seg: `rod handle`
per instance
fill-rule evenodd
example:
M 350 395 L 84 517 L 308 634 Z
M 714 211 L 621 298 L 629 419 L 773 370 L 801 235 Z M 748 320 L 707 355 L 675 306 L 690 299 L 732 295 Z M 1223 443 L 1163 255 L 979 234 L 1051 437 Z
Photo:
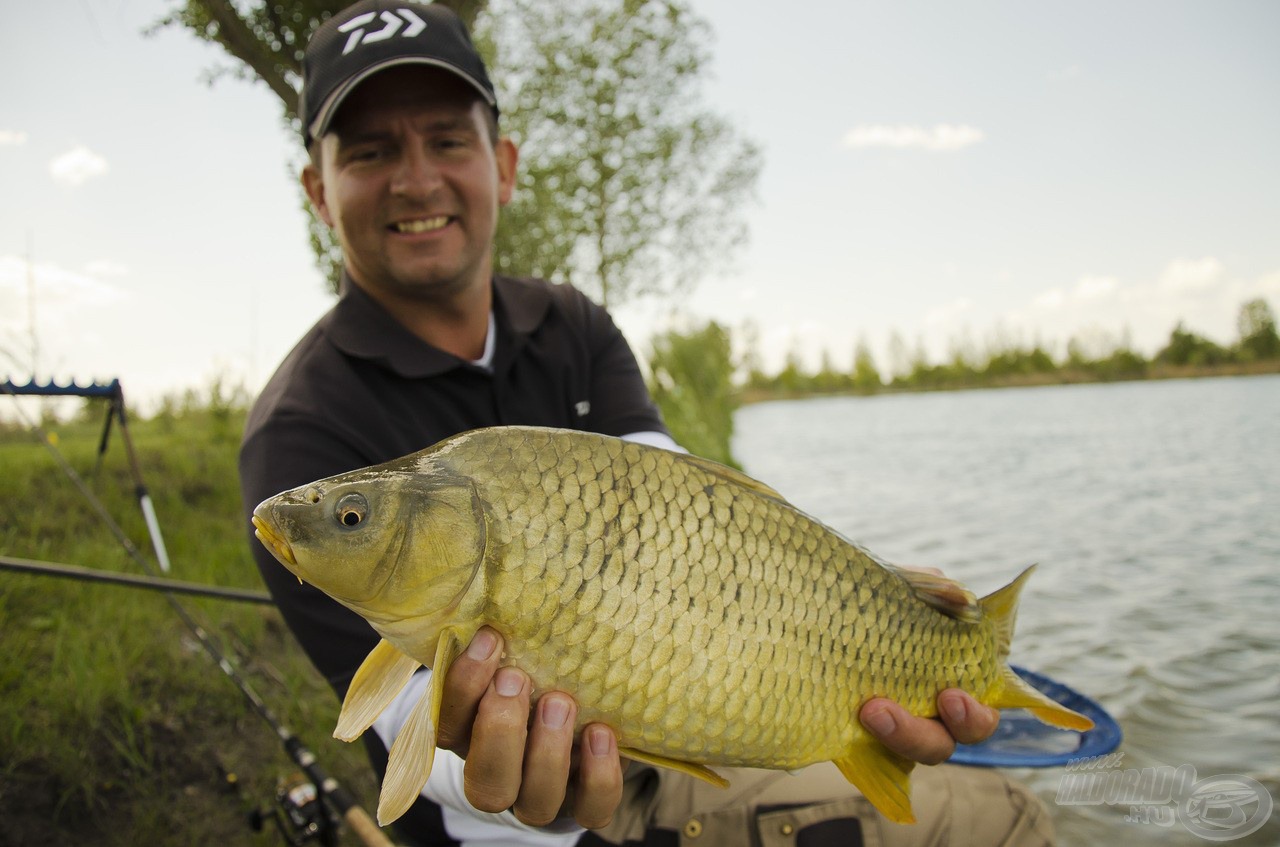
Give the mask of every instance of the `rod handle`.
M 355 834 L 366 847 L 395 847 L 394 843 L 385 834 L 363 808 L 357 805 L 352 805 L 344 814 L 344 821 L 354 835 Z

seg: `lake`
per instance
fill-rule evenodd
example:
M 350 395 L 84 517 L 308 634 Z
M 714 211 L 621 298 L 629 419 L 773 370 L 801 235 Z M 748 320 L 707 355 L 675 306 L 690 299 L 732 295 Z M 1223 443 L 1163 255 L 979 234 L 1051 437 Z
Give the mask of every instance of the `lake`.
M 1280 375 L 1260 376 L 813 399 L 750 405 L 737 412 L 733 451 L 748 473 L 777 489 L 802 509 L 892 562 L 941 568 L 982 595 L 1001 586 L 1032 562 L 1039 566 L 1023 594 L 1012 658 L 1015 663 L 1049 674 L 1103 703 L 1126 732 L 1119 759 L 1097 773 L 1148 770 L 1148 778 L 1181 770 L 1194 780 L 1239 775 L 1259 782 L 1280 806 Z M 1237 796 L 1236 821 L 1218 819 L 1232 810 L 1230 802 L 1187 824 L 1173 815 L 1176 802 L 1058 804 L 1065 768 L 1015 772 L 1034 787 L 1052 811 L 1061 844 L 1206 844 L 1195 831 L 1230 835 L 1248 829 L 1237 818 L 1261 822 L 1267 798 Z M 1279 808 L 1262 828 L 1229 842 L 1238 845 L 1280 845 Z

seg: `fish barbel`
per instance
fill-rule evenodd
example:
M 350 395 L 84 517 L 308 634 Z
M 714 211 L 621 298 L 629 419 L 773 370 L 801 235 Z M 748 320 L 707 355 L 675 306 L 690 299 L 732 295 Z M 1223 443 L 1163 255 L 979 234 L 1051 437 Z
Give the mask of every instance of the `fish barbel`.
M 254 510 L 256 534 L 286 567 L 366 619 L 383 638 L 354 675 L 334 735 L 351 741 L 367 729 L 421 665 L 434 669 L 433 680 L 392 747 L 378 812 L 379 822 L 395 820 L 413 803 L 431 771 L 444 672 L 481 626 L 490 625 L 505 639 L 505 660 L 530 674 L 536 691 L 565 690 L 579 703 L 578 726 L 601 721 L 615 730 L 622 755 L 727 785 L 708 765 L 793 769 L 829 759 L 890 820 L 912 822 L 908 776 L 914 763 L 892 753 L 861 728 L 857 712 L 871 697 L 890 697 L 916 716 L 935 716 L 937 693 L 958 686 L 990 706 L 1027 708 L 1046 723 L 1083 731 L 1093 724 L 1025 684 L 1007 665 L 1018 594 L 1032 569 L 982 600 L 950 579 L 891 566 L 786 502 L 779 493 L 735 470 L 696 457 L 585 432 L 527 427 L 499 427 L 466 432 L 402 459 L 332 477 L 270 497 Z

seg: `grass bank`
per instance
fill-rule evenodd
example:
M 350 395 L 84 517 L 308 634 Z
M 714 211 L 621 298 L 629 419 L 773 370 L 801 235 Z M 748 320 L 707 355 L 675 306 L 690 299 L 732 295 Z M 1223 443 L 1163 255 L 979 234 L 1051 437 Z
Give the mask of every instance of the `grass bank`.
M 0 845 L 280 845 L 274 828 L 255 835 L 247 822 L 250 811 L 273 804 L 278 782 L 296 770 L 275 736 L 190 635 L 161 594 L 0 571 L 0 822 Z M 260 579 L 248 552 L 235 466 L 242 415 L 226 408 L 131 421 L 131 431 L 178 579 L 262 590 Z M 274 712 L 316 753 L 322 765 L 371 808 L 378 792 L 360 745 L 345 745 L 330 738 L 339 704 L 296 647 L 274 608 L 206 599 L 180 600 L 218 641 Z M 26 431 L 0 430 L 0 554 L 134 573 L 141 571 L 61 470 L 49 452 Z M 151 548 L 118 432 L 95 473 L 100 422 L 55 425 L 58 447 L 139 549 L 149 556 Z

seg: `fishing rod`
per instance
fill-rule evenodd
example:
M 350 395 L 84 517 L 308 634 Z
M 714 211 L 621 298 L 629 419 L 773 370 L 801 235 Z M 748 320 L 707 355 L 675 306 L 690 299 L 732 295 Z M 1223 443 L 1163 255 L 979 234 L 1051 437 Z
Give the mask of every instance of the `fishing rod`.
M 273 599 L 265 592 L 187 582 L 169 579 L 162 579 L 58 563 L 16 558 L 0 555 L 0 569 L 22 573 L 117 585 L 139 589 L 158 591 L 269 605 L 274 605 Z
M 315 792 L 316 808 L 322 813 L 305 817 L 292 813 L 301 810 L 301 801 L 310 802 L 306 794 L 295 789 L 280 795 L 280 801 L 292 801 L 298 808 L 289 810 L 292 822 L 306 824 L 299 837 L 290 837 L 281 821 L 277 820 L 283 834 L 295 845 L 315 837 L 328 847 L 337 846 L 337 820 L 344 822 L 366 847 L 393 847 L 392 843 L 353 796 L 320 766 L 314 754 L 274 713 L 238 671 L 212 638 L 170 591 L 164 591 L 165 599 L 215 663 L 240 691 L 250 705 L 275 733 L 287 753 L 311 782 Z M 18 406 L 18 414 L 30 429 L 38 435 L 57 463 L 106 524 L 128 553 L 153 579 L 158 578 L 152 565 L 137 549 L 100 501 L 58 449 L 50 435 Z M 12 395 L 16 395 L 7 382 L 2 388 Z

